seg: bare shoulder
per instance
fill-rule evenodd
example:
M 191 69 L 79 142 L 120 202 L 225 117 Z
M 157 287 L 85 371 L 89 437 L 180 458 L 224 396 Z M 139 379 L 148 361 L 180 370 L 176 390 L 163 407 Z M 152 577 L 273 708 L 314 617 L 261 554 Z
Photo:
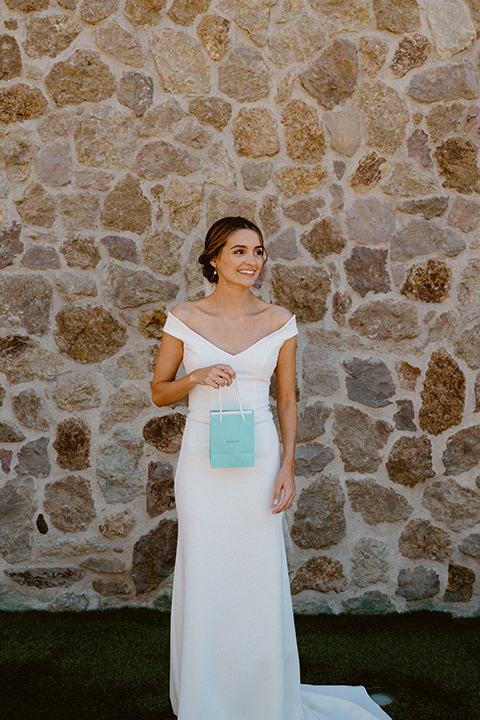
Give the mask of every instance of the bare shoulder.
M 198 306 L 198 301 L 185 301 L 175 306 L 171 309 L 171 313 L 183 322 L 189 323 L 188 322 L 198 311 L 197 304 Z
M 270 314 L 273 330 L 278 330 L 290 320 L 293 316 L 292 312 L 286 308 L 278 305 L 270 305 Z

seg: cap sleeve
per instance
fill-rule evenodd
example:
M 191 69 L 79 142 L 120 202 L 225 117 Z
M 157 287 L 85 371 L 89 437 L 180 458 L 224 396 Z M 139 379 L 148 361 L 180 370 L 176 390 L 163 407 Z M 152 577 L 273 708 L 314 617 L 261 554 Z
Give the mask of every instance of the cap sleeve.
M 281 330 L 282 340 L 284 341 L 298 335 L 298 330 L 296 322 L 296 317 L 294 314 L 287 323 L 283 327 Z
M 165 323 L 162 331 L 184 342 L 186 339 L 188 331 L 187 327 L 174 315 L 170 312 L 169 312 Z

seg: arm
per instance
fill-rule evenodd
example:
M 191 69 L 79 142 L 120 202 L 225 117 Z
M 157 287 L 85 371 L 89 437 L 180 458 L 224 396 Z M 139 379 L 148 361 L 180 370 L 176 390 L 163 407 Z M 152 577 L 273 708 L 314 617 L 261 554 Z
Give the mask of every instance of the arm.
M 296 374 L 295 365 L 296 337 L 286 340 L 280 350 L 276 369 L 277 383 L 277 407 L 283 443 L 283 462 L 276 479 L 274 496 L 275 514 L 281 512 L 292 505 L 296 492 L 294 476 L 297 415 L 297 407 L 295 389 Z M 281 503 L 280 498 L 282 489 L 284 494 Z

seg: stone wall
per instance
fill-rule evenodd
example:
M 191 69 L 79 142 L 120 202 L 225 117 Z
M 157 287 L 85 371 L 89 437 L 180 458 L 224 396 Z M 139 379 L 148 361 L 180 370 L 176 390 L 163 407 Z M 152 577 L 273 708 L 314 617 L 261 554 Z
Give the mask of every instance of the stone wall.
M 307 612 L 375 612 L 430 607 L 468 615 L 478 611 L 480 542 L 480 204 L 479 199 L 480 83 L 476 37 L 480 22 L 480 0 L 64 0 L 0 0 L 0 406 L 0 608 L 90 609 L 130 604 L 168 608 L 176 534 L 172 478 L 187 406 L 157 410 L 150 401 L 149 385 L 166 310 L 181 299 L 198 297 L 202 293 L 197 257 L 207 225 L 224 214 L 243 214 L 258 221 L 265 232 L 270 258 L 258 293 L 293 309 L 299 321 L 299 397 L 298 500 L 292 526 L 292 589 L 297 609 Z

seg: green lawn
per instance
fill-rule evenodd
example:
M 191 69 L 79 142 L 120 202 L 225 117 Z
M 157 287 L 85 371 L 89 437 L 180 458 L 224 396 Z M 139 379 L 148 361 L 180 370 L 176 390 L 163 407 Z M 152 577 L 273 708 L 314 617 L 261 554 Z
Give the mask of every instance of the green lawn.
M 148 608 L 74 613 L 52 613 L 31 611 L 20 613 L 0 612 L 0 720 L 167 720 L 173 720 L 168 698 L 168 615 Z M 296 617 L 303 681 L 312 684 L 363 684 L 368 687 L 379 686 L 394 693 L 398 700 L 387 709 L 394 720 L 480 720 L 480 618 L 451 618 L 448 614 L 423 612 L 401 615 L 375 616 L 334 616 Z

